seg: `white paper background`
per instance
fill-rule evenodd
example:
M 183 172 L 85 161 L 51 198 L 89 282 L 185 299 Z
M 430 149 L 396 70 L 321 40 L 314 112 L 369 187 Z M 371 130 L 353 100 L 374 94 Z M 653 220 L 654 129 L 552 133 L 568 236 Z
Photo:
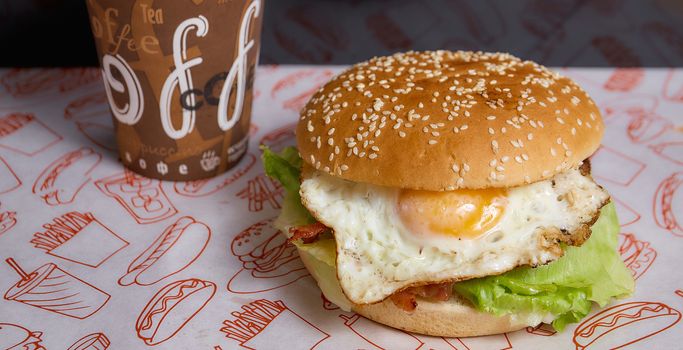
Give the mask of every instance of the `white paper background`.
M 189 197 L 183 183 L 165 182 L 160 186 L 178 213 L 152 223 L 140 224 L 116 200 L 100 191 L 94 182 L 123 172 L 116 155 L 106 103 L 101 99 L 103 88 L 93 70 L 47 70 L 16 73 L 0 69 L 0 119 L 12 113 L 31 113 L 36 119 L 10 137 L 0 136 L 0 218 L 16 211 L 16 225 L 8 219 L 0 227 L 0 258 L 13 258 L 29 272 L 48 262 L 112 296 L 101 309 L 85 319 L 75 319 L 12 300 L 0 299 L 0 323 L 9 323 L 42 333 L 42 345 L 48 349 L 66 349 L 85 335 L 102 332 L 111 342 L 110 349 L 141 349 L 149 347 L 136 334 L 136 318 L 156 292 L 172 282 L 190 278 L 213 282 L 217 289 L 208 303 L 171 338 L 154 346 L 155 349 L 273 348 L 306 349 L 485 349 L 574 348 L 574 325 L 553 336 L 540 336 L 526 331 L 475 339 L 446 339 L 403 333 L 325 305 L 315 284 L 296 259 L 283 259 L 291 249 L 280 252 L 280 260 L 255 272 L 242 266 L 264 254 L 252 241 L 231 248 L 234 237 L 253 224 L 277 216 L 281 193 L 263 177 L 260 162 L 248 168 L 249 155 L 237 168 L 249 171 L 238 177 L 234 170 L 211 181 Z M 639 275 L 634 296 L 617 304 L 635 301 L 660 303 L 678 311 L 683 310 L 683 280 L 680 268 L 683 263 L 683 232 L 663 228 L 656 223 L 655 197 L 660 183 L 673 175 L 683 180 L 683 70 L 652 69 L 616 72 L 610 69 L 560 69 L 589 91 L 603 111 L 607 126 L 606 138 L 593 163 L 595 177 L 618 201 L 624 231 L 639 241 L 640 253 L 633 266 Z M 317 86 L 339 71 L 339 67 L 262 67 L 258 70 L 253 120 L 256 127 L 248 151 L 258 158 L 257 143 L 268 133 L 296 122 L 298 110 Z M 35 232 L 45 231 L 42 226 L 71 211 L 92 212 L 98 222 L 129 243 L 95 268 L 44 253 L 29 243 Z M 151 285 L 118 285 L 130 263 L 172 224 L 185 215 L 210 227 L 210 241 L 199 257 L 179 272 Z M 68 190 L 61 201 L 68 202 L 70 186 L 85 183 L 71 203 L 49 205 L 31 190 L 36 180 L 48 165 L 65 154 L 86 147 L 102 159 L 87 175 L 84 168 L 54 185 Z M 220 331 L 224 320 L 235 320 L 242 306 L 261 299 L 283 302 L 285 309 L 243 344 Z M 675 315 L 642 321 L 636 329 L 616 329 L 609 337 L 619 346 L 647 327 L 657 330 L 675 322 L 671 328 L 632 344 L 631 348 L 679 349 L 683 340 L 683 327 Z M 174 253 L 180 261 L 203 245 L 202 235 L 188 236 Z M 19 278 L 6 264 L 0 268 L 0 291 L 3 295 Z M 683 185 L 674 194 L 673 215 L 683 226 Z M 75 256 L 91 256 L 98 247 L 73 245 Z M 83 108 L 68 108 L 69 104 L 92 94 L 95 102 Z M 277 253 L 283 241 L 274 239 L 266 246 Z M 261 234 L 270 236 L 276 232 L 264 225 Z

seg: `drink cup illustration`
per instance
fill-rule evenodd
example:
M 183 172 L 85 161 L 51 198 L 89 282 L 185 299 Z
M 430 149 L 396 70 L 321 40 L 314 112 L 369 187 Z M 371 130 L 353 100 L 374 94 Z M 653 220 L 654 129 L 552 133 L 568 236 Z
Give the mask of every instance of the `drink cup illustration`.
M 60 269 L 55 264 L 49 263 L 43 265 L 30 273 L 26 273 L 11 257 L 5 260 L 21 277 L 4 295 L 4 299 L 22 303 L 48 311 L 74 318 L 83 319 L 88 317 L 98 311 L 109 300 L 110 295 Z

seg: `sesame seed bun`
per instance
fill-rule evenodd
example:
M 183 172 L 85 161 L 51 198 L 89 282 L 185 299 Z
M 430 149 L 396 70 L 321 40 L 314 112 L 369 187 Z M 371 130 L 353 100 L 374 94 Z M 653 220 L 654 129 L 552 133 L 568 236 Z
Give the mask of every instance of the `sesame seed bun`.
M 355 65 L 334 78 L 316 93 L 302 110 L 297 129 L 297 143 L 304 161 L 321 171 L 349 180 L 393 187 L 439 191 L 466 188 L 512 187 L 551 178 L 556 174 L 577 166 L 597 149 L 603 134 L 603 124 L 599 110 L 591 98 L 575 82 L 531 61 L 523 61 L 509 54 L 459 51 L 428 51 L 402 53 L 373 59 Z

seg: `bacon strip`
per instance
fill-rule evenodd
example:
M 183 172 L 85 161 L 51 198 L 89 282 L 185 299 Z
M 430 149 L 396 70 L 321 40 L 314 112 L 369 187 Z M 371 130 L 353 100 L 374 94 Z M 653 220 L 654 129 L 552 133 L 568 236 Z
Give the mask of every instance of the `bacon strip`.
M 399 308 L 409 312 L 414 311 L 417 306 L 416 295 L 431 301 L 447 301 L 450 297 L 452 293 L 452 283 L 446 282 L 447 283 L 434 284 L 409 288 L 405 290 L 395 293 L 390 296 L 391 301 Z
M 312 243 L 314 242 L 319 238 L 317 237 L 328 229 L 325 225 L 319 222 L 315 223 L 301 226 L 293 227 L 289 229 L 291 236 L 288 240 L 290 242 L 300 240 L 304 243 Z

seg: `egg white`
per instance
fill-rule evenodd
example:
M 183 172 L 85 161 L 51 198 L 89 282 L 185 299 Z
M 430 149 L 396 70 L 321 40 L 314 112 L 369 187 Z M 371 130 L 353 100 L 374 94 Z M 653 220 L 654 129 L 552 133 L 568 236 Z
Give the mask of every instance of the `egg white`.
M 300 191 L 303 203 L 318 220 L 334 230 L 337 252 L 337 274 L 342 290 L 348 299 L 357 304 L 367 304 L 381 301 L 396 292 L 411 286 L 447 281 L 453 281 L 503 273 L 518 266 L 543 264 L 559 258 L 562 254 L 557 241 L 547 240 L 545 232 L 562 230 L 570 234 L 595 217 L 597 212 L 610 196 L 588 176 L 583 176 L 577 168 L 548 180 L 508 189 L 508 204 L 499 222 L 491 229 L 475 239 L 460 239 L 448 236 L 431 234 L 427 240 L 425 234 L 415 235 L 402 223 L 397 210 L 398 189 L 348 181 L 316 171 L 305 172 Z

